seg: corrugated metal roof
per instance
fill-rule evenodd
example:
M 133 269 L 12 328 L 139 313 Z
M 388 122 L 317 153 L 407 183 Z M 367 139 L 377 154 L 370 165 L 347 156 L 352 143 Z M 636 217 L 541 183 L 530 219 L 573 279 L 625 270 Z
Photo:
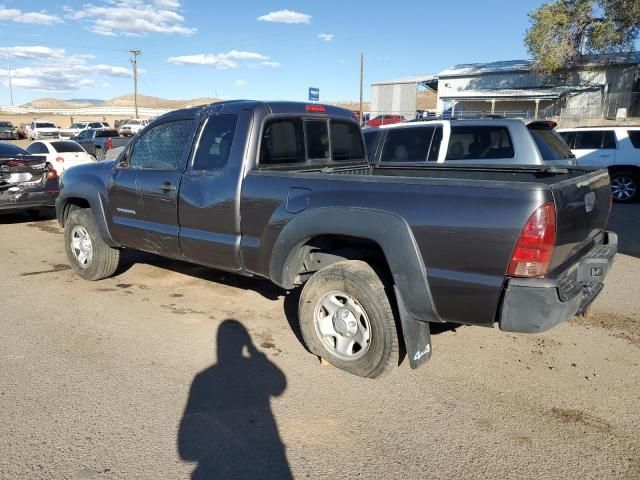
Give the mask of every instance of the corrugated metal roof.
M 489 73 L 518 72 L 525 72 L 531 70 L 532 62 L 528 60 L 510 60 L 485 63 L 481 63 L 461 64 L 450 67 L 437 74 L 438 78 L 448 77 L 471 76 Z M 629 64 L 640 63 L 640 52 L 633 52 L 606 54 L 586 56 L 582 60 L 577 66 L 581 67 L 598 66 L 604 66 L 614 64 L 622 65 Z
M 370 85 L 384 85 L 397 84 L 420 83 L 430 81 L 434 81 L 438 79 L 438 77 L 433 75 L 414 75 L 390 80 L 375 82 Z
M 475 90 L 464 90 L 452 93 L 448 95 L 441 95 L 441 99 L 472 99 L 512 98 L 547 99 L 555 99 L 569 93 L 599 88 L 599 86 L 587 86 L 583 87 L 577 86 L 560 86 L 556 87 L 529 89 L 497 89 Z

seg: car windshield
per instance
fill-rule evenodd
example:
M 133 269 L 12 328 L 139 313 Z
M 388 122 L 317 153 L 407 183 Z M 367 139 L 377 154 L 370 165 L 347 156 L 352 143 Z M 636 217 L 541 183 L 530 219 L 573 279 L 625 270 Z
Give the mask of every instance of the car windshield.
M 530 127 L 529 129 L 544 161 L 560 160 L 574 158 L 574 156 L 564 139 L 552 128 L 540 128 Z
M 37 122 L 36 124 L 36 128 L 56 128 L 56 127 L 53 123 L 43 122 Z
M 84 128 L 86 125 L 86 123 L 74 123 L 68 128 L 73 129 L 77 129 Z
M 21 148 L 9 143 L 0 143 L 0 157 L 10 157 L 18 155 L 31 155 L 26 151 Z
M 51 146 L 55 149 L 56 152 L 61 153 L 77 153 L 84 152 L 83 148 L 78 144 L 72 141 L 54 141 L 56 142 L 51 142 Z
M 9 122 L 0 122 L 0 128 L 13 128 L 13 125 Z
M 140 125 L 140 120 L 131 120 L 127 122 L 126 125 Z

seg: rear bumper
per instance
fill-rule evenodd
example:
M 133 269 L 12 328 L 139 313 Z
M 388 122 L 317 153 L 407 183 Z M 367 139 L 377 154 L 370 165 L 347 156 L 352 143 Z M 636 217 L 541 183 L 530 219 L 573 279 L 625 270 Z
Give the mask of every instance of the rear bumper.
M 59 193 L 58 188 L 58 180 L 47 181 L 45 188 L 40 187 L 36 190 L 19 189 L 13 190 L 0 190 L 0 212 L 5 213 L 12 211 L 32 208 L 53 207 L 56 199 Z
M 603 281 L 612 263 L 618 248 L 618 238 L 614 232 L 604 232 L 604 242 L 594 248 L 556 279 L 526 279 L 512 278 L 508 279 L 503 296 L 499 316 L 499 329 L 512 332 L 533 333 L 545 331 L 570 318 L 585 311 L 601 291 L 604 285 Z

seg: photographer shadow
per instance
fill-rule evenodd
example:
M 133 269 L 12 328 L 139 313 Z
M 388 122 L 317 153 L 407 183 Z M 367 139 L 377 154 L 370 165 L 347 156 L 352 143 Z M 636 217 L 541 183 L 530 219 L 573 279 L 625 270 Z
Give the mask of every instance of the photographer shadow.
M 193 480 L 235 478 L 288 479 L 292 478 L 283 444 L 270 405 L 270 397 L 282 394 L 286 388 L 286 378 L 282 371 L 263 354 L 256 349 L 245 327 L 236 320 L 226 320 L 220 325 L 217 336 L 217 363 L 197 374 L 192 383 L 186 407 L 179 428 L 177 446 L 181 459 L 198 464 L 192 474 Z

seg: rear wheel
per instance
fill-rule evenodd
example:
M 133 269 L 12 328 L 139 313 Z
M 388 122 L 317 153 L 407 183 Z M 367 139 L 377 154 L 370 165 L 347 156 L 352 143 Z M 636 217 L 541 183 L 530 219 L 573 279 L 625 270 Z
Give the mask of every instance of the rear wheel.
M 114 274 L 119 264 L 120 251 L 107 245 L 102 239 L 90 209 L 77 209 L 70 213 L 65 225 L 65 245 L 67 256 L 74 271 L 83 279 L 92 281 L 107 278 Z
M 634 173 L 626 171 L 613 171 L 615 172 L 610 172 L 612 195 L 614 201 L 621 203 L 629 203 L 635 201 L 638 197 L 639 182 L 638 177 Z
M 335 366 L 357 376 L 373 378 L 388 372 L 398 363 L 399 357 L 398 334 L 393 312 L 383 283 L 378 275 L 367 263 L 360 261 L 342 261 L 323 268 L 314 274 L 305 285 L 301 294 L 299 306 L 300 327 L 306 344 L 310 351 L 323 358 Z

